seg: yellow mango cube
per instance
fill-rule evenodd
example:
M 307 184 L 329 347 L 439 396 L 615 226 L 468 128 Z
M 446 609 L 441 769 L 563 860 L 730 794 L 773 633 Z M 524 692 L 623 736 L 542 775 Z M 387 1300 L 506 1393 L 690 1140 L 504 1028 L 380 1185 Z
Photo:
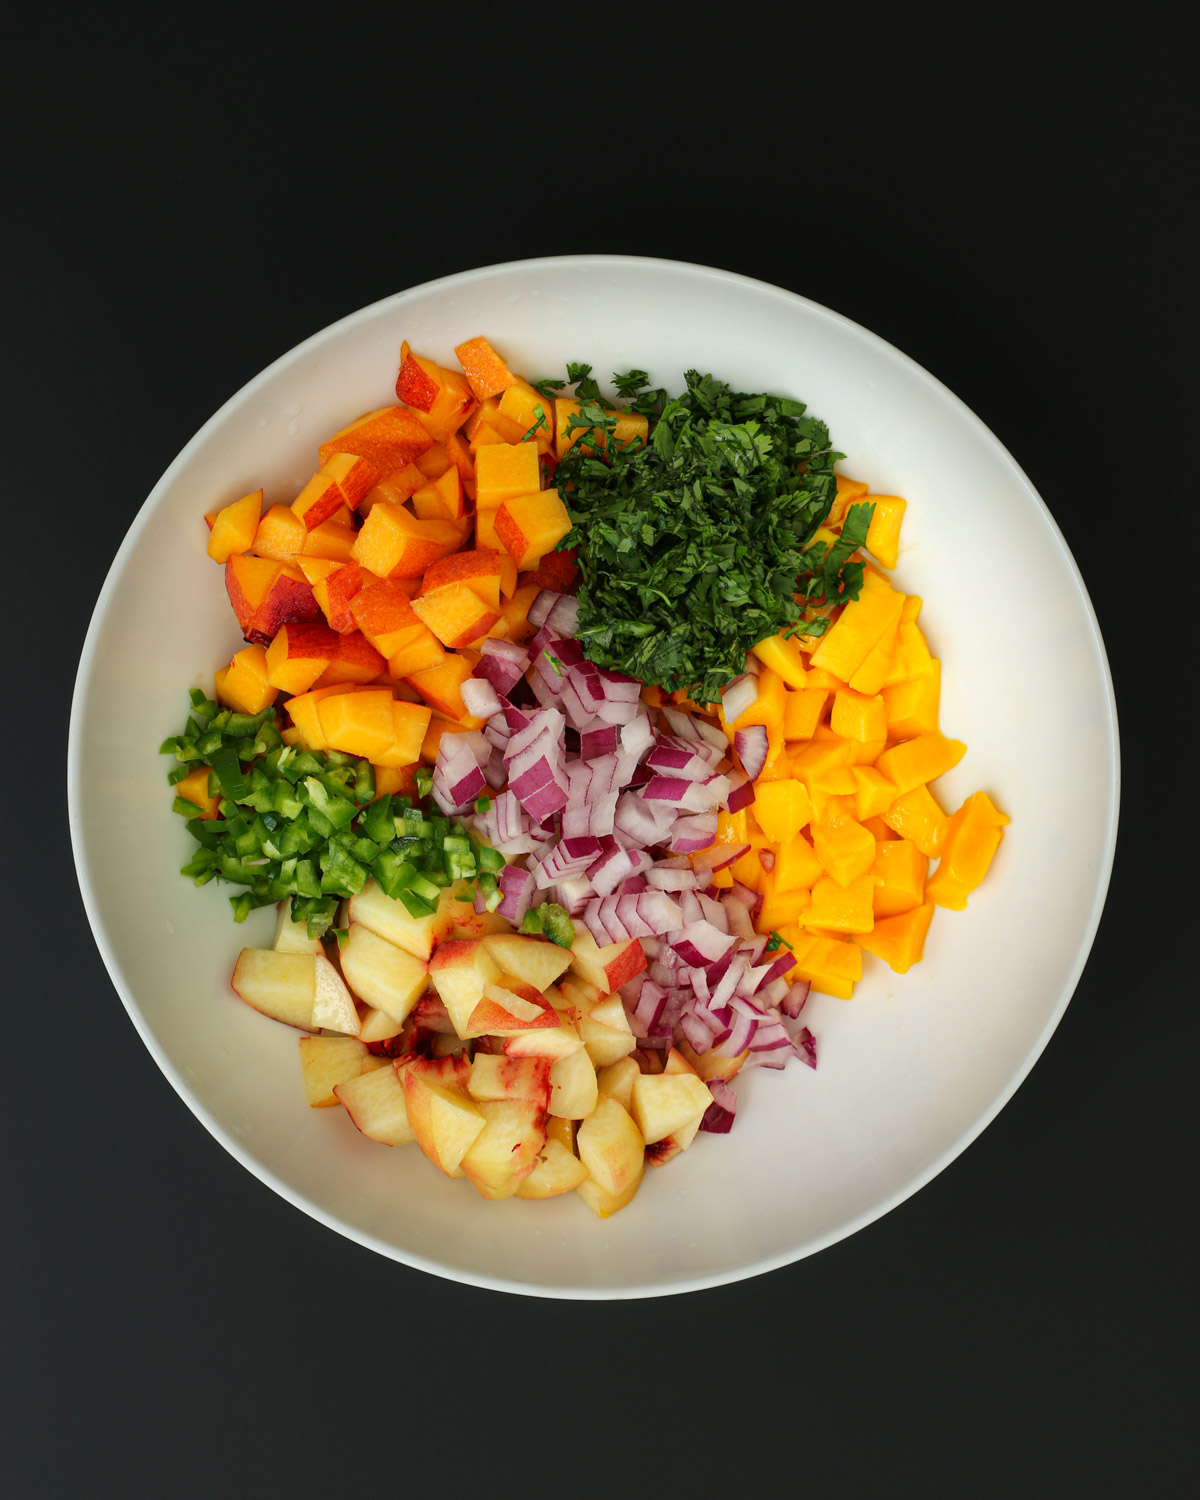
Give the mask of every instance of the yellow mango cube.
M 870 696 L 879 693 L 886 682 L 893 668 L 898 629 L 886 631 L 872 648 L 850 680 L 849 686 L 857 692 Z
M 828 688 L 807 686 L 797 691 L 789 691 L 785 694 L 783 728 L 785 741 L 810 740 L 813 736 L 829 699 Z
M 949 818 L 927 786 L 919 786 L 898 797 L 883 815 L 884 823 L 901 837 L 911 840 L 921 852 L 931 858 L 938 858 L 948 826 Z
M 870 932 L 859 935 L 857 940 L 863 949 L 882 959 L 896 972 L 905 973 L 922 958 L 924 942 L 928 932 L 934 909 L 933 902 L 927 902 L 904 913 L 878 920 Z
M 874 911 L 877 919 L 901 914 L 923 904 L 929 858 L 908 839 L 890 839 L 878 843 L 871 873 L 874 883 Z
M 874 925 L 874 912 L 873 908 L 874 882 L 872 875 L 868 871 L 844 886 L 826 874 L 813 885 L 810 902 L 800 916 L 801 926 L 807 929 L 841 932 L 856 935 L 869 933 Z
M 884 682 L 885 687 L 933 675 L 938 668 L 929 648 L 925 636 L 915 621 L 907 622 L 902 619 L 897 632 L 892 662 Z
M 897 625 L 903 604 L 903 595 L 893 589 L 879 573 L 867 571 L 858 598 L 847 604 L 838 619 L 824 635 L 810 657 L 811 666 L 828 670 L 846 682 L 854 675 L 878 640 Z
M 941 668 L 939 660 L 932 659 L 933 672 L 893 686 L 883 688 L 882 695 L 887 713 L 889 737 L 899 739 L 910 738 L 935 732 L 938 724 L 940 698 Z
M 846 686 L 835 693 L 829 726 L 838 735 L 860 742 L 886 740 L 888 732 L 888 725 L 885 702 L 880 695 L 866 696 Z
M 763 640 L 752 648 L 754 654 L 764 666 L 768 667 L 778 674 L 789 688 L 801 691 L 806 685 L 806 667 L 797 638 L 777 634 Z
M 866 548 L 881 565 L 888 569 L 895 568 L 898 557 L 900 528 L 907 502 L 899 496 L 868 494 L 863 497 L 863 503 L 874 504 L 874 509 L 866 537 Z
M 784 844 L 776 851 L 772 874 L 774 890 L 781 895 L 800 890 L 809 890 L 824 874 L 824 867 L 815 852 L 812 845 L 802 832 L 798 832 L 793 839 Z
M 762 831 L 772 843 L 780 845 L 790 842 L 810 820 L 812 809 L 808 790 L 801 781 L 789 777 L 764 783 L 760 780 L 755 786 L 754 817 Z
M 841 887 L 848 888 L 855 880 L 871 871 L 876 855 L 876 841 L 862 825 L 852 818 L 840 818 L 836 823 L 824 818 L 811 829 L 813 847 L 825 870 Z
M 985 792 L 979 791 L 968 798 L 949 821 L 942 846 L 939 863 L 926 888 L 931 901 L 946 908 L 960 910 L 966 908 L 968 895 L 977 887 L 985 876 L 1009 819 L 995 807 Z
M 957 765 L 967 748 L 963 742 L 948 738 L 936 731 L 921 734 L 893 746 L 878 756 L 876 766 L 896 787 L 899 795 L 937 778 Z
M 767 932 L 798 923 L 810 900 L 810 891 L 805 887 L 782 893 L 776 889 L 768 876 L 764 881 L 763 903 L 754 923 L 760 932 Z
M 844 999 L 851 999 L 854 983 L 862 978 L 862 953 L 856 943 L 836 938 L 813 934 L 808 934 L 798 938 L 793 947 L 796 964 L 788 977 L 793 981 L 806 978 L 815 990 Z
M 856 765 L 850 769 L 855 783 L 855 803 L 857 819 L 861 822 L 884 814 L 898 795 L 895 786 L 879 771 L 872 765 Z

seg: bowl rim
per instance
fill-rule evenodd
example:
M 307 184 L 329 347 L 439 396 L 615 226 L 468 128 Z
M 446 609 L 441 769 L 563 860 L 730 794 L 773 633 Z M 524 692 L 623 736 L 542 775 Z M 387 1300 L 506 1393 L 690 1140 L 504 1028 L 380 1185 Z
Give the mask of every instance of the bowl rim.
M 143 1043 L 170 1084 L 201 1124 L 243 1167 L 290 1204 L 333 1231 L 385 1257 L 452 1282 L 490 1290 L 564 1300 L 611 1301 L 675 1295 L 736 1283 L 798 1262 L 858 1232 L 906 1201 L 941 1173 L 976 1140 L 1012 1098 L 1046 1048 L 1076 990 L 1098 931 L 1110 884 L 1118 833 L 1121 773 L 1119 727 L 1111 669 L 1095 609 L 1075 559 L 1045 501 L 1007 448 L 964 401 L 910 356 L 860 324 L 809 298 L 763 280 L 721 268 L 668 258 L 601 253 L 582 253 L 523 258 L 459 271 L 401 289 L 334 320 L 278 356 L 225 400 L 177 454 L 143 501 L 111 563 L 93 609 L 77 666 L 68 728 L 67 797 L 72 854 L 87 919 L 108 975 Z M 801 1246 L 729 1269 L 672 1282 L 606 1287 L 529 1283 L 453 1269 L 350 1226 L 284 1182 L 254 1156 L 216 1120 L 164 1052 L 139 1005 L 98 916 L 87 841 L 82 824 L 84 703 L 101 632 L 121 571 L 159 501 L 196 450 L 227 413 L 272 378 L 278 369 L 320 344 L 407 297 L 513 273 L 564 268 L 601 270 L 615 266 L 633 266 L 671 273 L 685 272 L 715 283 L 742 286 L 804 308 L 896 362 L 959 415 L 997 455 L 1038 506 L 1066 562 L 1098 656 L 1106 697 L 1106 750 L 1111 770 L 1103 856 L 1097 869 L 1092 901 L 1069 974 L 1055 1006 L 1022 1062 L 985 1109 L 938 1157 L 881 1201 Z

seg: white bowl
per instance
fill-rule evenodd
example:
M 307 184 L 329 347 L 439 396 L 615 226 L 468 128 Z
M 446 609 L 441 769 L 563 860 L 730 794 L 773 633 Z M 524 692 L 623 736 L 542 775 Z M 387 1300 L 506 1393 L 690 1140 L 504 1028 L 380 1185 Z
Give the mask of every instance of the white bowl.
M 471 1284 L 552 1296 L 592 1298 L 648 1296 L 721 1284 L 781 1266 L 838 1241 L 902 1201 L 949 1163 L 1002 1108 L 1041 1052 L 1075 989 L 1100 917 L 1114 850 L 1118 797 L 1116 709 L 1098 626 L 1073 560 L 1047 509 L 1007 451 L 958 399 L 903 354 L 837 314 L 780 289 L 710 268 L 635 258 L 591 256 L 536 260 L 470 271 L 403 292 L 345 318 L 285 355 L 233 396 L 184 449 L 147 499 L 116 557 L 95 610 L 80 664 L 71 723 L 69 802 L 76 863 L 88 915 L 110 975 L 146 1045 L 190 1109 L 237 1159 L 290 1202 L 359 1243 L 413 1266 Z M 359 413 L 391 400 L 401 340 L 449 363 L 454 343 L 483 332 L 531 379 L 559 373 L 568 359 L 589 361 L 600 375 L 635 365 L 672 390 L 690 366 L 748 389 L 796 396 L 828 422 L 846 473 L 908 499 L 897 585 L 925 599 L 921 622 L 943 664 L 942 727 L 970 748 L 938 788 L 948 806 L 982 786 L 1013 819 L 989 876 L 964 913 L 937 912 L 922 965 L 900 977 L 872 958 L 852 1003 L 814 995 L 806 1013 L 821 1046 L 818 1072 L 796 1065 L 739 1079 L 740 1112 L 732 1135 L 707 1138 L 649 1179 L 629 1208 L 601 1223 L 575 1195 L 542 1203 L 485 1203 L 465 1183 L 446 1180 L 415 1150 L 384 1149 L 360 1136 L 341 1112 L 310 1110 L 302 1100 L 294 1033 L 245 1007 L 228 987 L 233 960 L 242 944 L 269 944 L 270 914 L 233 925 L 225 887 L 196 889 L 177 873 L 191 842 L 170 807 L 159 741 L 182 725 L 188 687 L 202 685 L 241 642 L 217 569 L 205 558 L 203 513 L 263 485 L 269 501 L 291 499 L 313 470 L 318 442 Z

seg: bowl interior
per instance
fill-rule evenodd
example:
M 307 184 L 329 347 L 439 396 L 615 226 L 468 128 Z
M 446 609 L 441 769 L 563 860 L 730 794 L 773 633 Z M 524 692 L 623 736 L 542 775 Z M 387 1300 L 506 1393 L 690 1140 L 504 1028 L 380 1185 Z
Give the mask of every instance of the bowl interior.
M 1116 836 L 1116 716 L 1102 644 L 1086 593 L 1053 520 L 1010 456 L 956 398 L 900 353 L 841 317 L 786 292 L 701 267 L 610 257 L 578 257 L 489 268 L 410 290 L 353 315 L 293 350 L 234 396 L 192 441 L 156 486 L 122 546 L 100 598 L 81 662 L 72 723 L 69 807 L 81 888 L 105 963 L 143 1038 L 181 1095 L 220 1141 L 275 1190 L 332 1227 L 399 1260 L 476 1284 L 572 1297 L 642 1295 L 709 1285 L 778 1266 L 835 1241 L 901 1201 L 956 1155 L 1000 1108 L 1037 1057 L 1071 996 L 1100 915 Z M 629 1209 L 602 1223 L 573 1195 L 539 1204 L 483 1202 L 467 1185 L 443 1179 L 415 1150 L 385 1149 L 361 1138 L 341 1111 L 310 1111 L 301 1098 L 295 1033 L 257 1015 L 235 998 L 228 982 L 240 946 L 270 943 L 270 914 L 233 926 L 225 889 L 195 889 L 177 873 L 191 842 L 170 809 L 159 742 L 183 723 L 186 688 L 203 685 L 241 643 L 218 570 L 205 556 L 203 513 L 263 485 L 268 503 L 291 500 L 313 470 L 318 442 L 356 415 L 391 400 L 401 340 L 448 363 L 455 343 L 482 331 L 531 379 L 559 373 L 568 359 L 589 361 L 600 376 L 635 364 L 673 390 L 690 366 L 748 388 L 801 398 L 828 422 L 845 472 L 909 500 L 896 585 L 924 598 L 921 623 L 943 665 L 942 730 L 968 742 L 966 758 L 938 787 L 949 808 L 982 786 L 1013 819 L 989 877 L 963 913 L 938 912 L 921 966 L 900 977 L 871 957 L 852 1004 L 814 995 L 806 1013 L 820 1044 L 820 1070 L 759 1071 L 738 1082 L 739 1116 L 732 1136 L 706 1138 L 647 1182 Z

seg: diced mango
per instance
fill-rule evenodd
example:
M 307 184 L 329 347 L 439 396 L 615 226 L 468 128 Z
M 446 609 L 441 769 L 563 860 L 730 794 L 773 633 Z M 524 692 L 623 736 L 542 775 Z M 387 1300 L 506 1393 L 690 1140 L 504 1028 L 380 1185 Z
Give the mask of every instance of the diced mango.
M 851 817 L 834 822 L 824 819 L 812 826 L 811 835 L 814 850 L 825 871 L 843 888 L 849 888 L 852 883 L 870 871 L 875 860 L 876 842 L 870 833 Z
M 894 785 L 872 765 L 854 765 L 851 770 L 855 785 L 855 802 L 857 819 L 862 822 L 885 813 L 898 794 Z
M 804 783 L 794 778 L 756 782 L 753 810 L 755 819 L 762 831 L 773 844 L 784 845 L 790 843 L 809 821 L 812 811 L 810 796 Z
M 867 872 L 844 885 L 827 875 L 821 877 L 812 887 L 811 901 L 800 917 L 800 923 L 803 928 L 858 934 L 869 933 L 874 925 L 873 897 L 874 893 L 874 878 Z
M 853 992 L 853 984 L 862 978 L 862 951 L 854 942 L 813 934 L 807 934 L 799 938 L 793 948 L 796 964 L 790 975 L 791 980 L 808 979 L 815 990 L 840 998 L 850 999 Z
M 787 691 L 784 704 L 784 736 L 787 741 L 808 740 L 812 738 L 829 698 L 828 688 L 807 686 L 797 691 Z
M 869 570 L 865 573 L 858 599 L 846 604 L 839 618 L 821 638 L 810 659 L 811 665 L 828 670 L 847 683 L 862 664 L 877 641 L 898 622 L 904 596 L 893 589 L 881 575 Z
M 971 795 L 950 819 L 946 831 L 937 868 L 927 883 L 927 895 L 935 904 L 954 910 L 966 909 L 968 895 L 980 884 L 1001 841 L 1003 828 L 1010 820 L 995 807 L 985 792 L 979 791 Z
M 966 744 L 932 731 L 903 741 L 880 754 L 875 762 L 877 769 L 896 786 L 898 795 L 902 795 L 918 786 L 932 781 L 958 764 L 966 750 Z
M 753 652 L 763 664 L 777 673 L 789 688 L 802 691 L 806 685 L 806 669 L 797 638 L 777 634 L 763 640 L 753 647 Z
M 940 696 L 941 670 L 939 661 L 931 658 L 933 670 L 931 674 L 919 676 L 911 680 L 884 688 L 882 693 L 887 715 L 889 736 L 893 738 L 909 738 L 935 732 L 938 724 Z
M 902 497 L 869 493 L 862 497 L 864 503 L 874 504 L 874 509 L 866 537 L 866 548 L 884 568 L 893 569 L 898 560 L 900 528 L 907 502 Z
M 756 921 L 759 931 L 779 930 L 783 926 L 797 925 L 810 900 L 810 891 L 806 888 L 799 888 L 786 892 L 776 891 L 769 876 L 763 880 L 763 902 Z
M 873 901 L 876 918 L 890 917 L 913 909 L 923 903 L 929 859 L 908 839 L 890 839 L 876 844 L 876 854 L 871 873 L 875 886 Z
M 888 727 L 885 704 L 881 696 L 865 696 L 846 686 L 835 693 L 830 722 L 833 732 L 845 738 L 862 742 L 886 739 Z
M 927 786 L 918 786 L 895 799 L 883 817 L 884 822 L 901 837 L 911 840 L 921 852 L 931 858 L 938 858 L 948 826 L 948 817 Z
M 801 832 L 777 850 L 772 875 L 775 891 L 782 894 L 799 890 L 809 890 L 824 874 L 824 867 L 817 856 L 809 839 Z
M 859 935 L 857 940 L 862 948 L 880 958 L 898 973 L 904 973 L 922 958 L 924 942 L 932 919 L 934 907 L 932 902 L 927 902 L 906 912 L 878 920 L 870 932 Z

